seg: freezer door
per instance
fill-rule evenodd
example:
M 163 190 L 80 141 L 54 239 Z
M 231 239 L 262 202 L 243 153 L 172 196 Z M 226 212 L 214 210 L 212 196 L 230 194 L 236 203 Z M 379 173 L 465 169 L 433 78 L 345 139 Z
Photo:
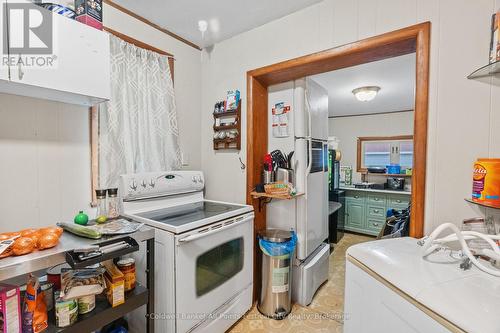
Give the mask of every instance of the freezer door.
M 311 119 L 310 131 L 311 131 L 309 136 L 314 139 L 321 140 L 328 140 L 328 91 L 323 87 L 308 77 L 306 80 L 306 107 L 306 114 L 310 113 L 309 119 Z
M 309 109 L 307 109 L 305 98 L 306 84 L 306 80 L 304 79 L 294 80 L 294 99 L 293 103 L 294 107 L 294 115 L 295 119 L 294 126 L 294 133 L 295 137 L 300 138 L 307 138 L 311 136 L 309 125 L 309 115 L 308 113 Z

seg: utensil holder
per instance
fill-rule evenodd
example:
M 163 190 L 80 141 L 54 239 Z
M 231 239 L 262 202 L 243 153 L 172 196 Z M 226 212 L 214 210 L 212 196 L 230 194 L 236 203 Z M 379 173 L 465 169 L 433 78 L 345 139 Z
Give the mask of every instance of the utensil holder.
M 294 172 L 292 169 L 282 168 L 278 168 L 276 172 L 276 180 L 277 182 L 281 182 L 285 184 L 289 184 L 293 186 L 294 182 Z
M 268 171 L 264 170 L 262 176 L 262 183 L 266 184 L 273 183 L 275 179 L 274 171 Z

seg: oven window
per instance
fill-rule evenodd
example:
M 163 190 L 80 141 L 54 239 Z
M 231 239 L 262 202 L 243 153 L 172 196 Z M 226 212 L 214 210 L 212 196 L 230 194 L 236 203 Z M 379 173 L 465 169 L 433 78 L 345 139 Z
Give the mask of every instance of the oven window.
M 244 242 L 243 238 L 238 238 L 225 243 L 214 248 L 206 252 L 197 258 L 196 263 L 196 295 L 199 297 L 207 293 L 223 284 L 243 269 L 244 260 L 244 256 L 243 252 L 244 248 Z

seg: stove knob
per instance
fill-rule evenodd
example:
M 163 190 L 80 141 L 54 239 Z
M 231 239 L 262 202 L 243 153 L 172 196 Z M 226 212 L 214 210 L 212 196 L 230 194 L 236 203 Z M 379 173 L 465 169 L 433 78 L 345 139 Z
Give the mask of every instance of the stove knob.
M 147 187 L 147 184 L 145 180 L 142 180 L 141 185 L 144 189 L 145 188 Z
M 137 184 L 135 180 L 133 180 L 130 184 L 130 189 L 135 190 L 133 191 L 137 190 Z
M 153 188 L 155 187 L 155 180 L 153 179 L 151 179 L 149 183 L 150 187 Z
M 195 183 L 197 182 L 196 176 L 192 176 L 192 182 Z

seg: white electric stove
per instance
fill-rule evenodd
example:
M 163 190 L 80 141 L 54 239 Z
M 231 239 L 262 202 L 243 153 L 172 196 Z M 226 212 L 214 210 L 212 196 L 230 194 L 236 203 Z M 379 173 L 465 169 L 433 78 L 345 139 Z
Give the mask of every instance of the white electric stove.
M 121 176 L 121 188 L 124 216 L 155 228 L 155 331 L 160 332 L 208 332 L 218 333 L 223 332 L 235 323 L 252 306 L 253 274 L 253 222 L 254 216 L 252 206 L 205 200 L 203 195 L 204 181 L 202 171 L 170 171 L 125 175 Z M 144 258 L 138 258 L 138 271 L 142 271 L 143 262 Z

